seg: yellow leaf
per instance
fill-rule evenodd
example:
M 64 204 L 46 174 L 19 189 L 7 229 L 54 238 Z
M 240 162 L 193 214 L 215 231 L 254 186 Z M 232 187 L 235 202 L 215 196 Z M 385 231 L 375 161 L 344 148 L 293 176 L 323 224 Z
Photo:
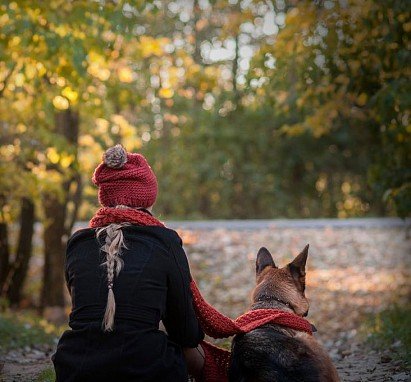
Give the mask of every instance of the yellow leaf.
M 9 43 L 11 47 L 15 47 L 19 45 L 21 41 L 21 38 L 19 36 L 15 36 L 11 38 Z
M 95 120 L 97 131 L 101 133 L 107 133 L 110 123 L 106 119 L 102 118 L 98 118 Z
M 51 163 L 56 164 L 59 162 L 60 157 L 57 151 L 54 147 L 51 147 L 47 149 L 47 157 L 50 161 Z
M 74 90 L 67 86 L 63 89 L 62 94 L 65 97 L 70 101 L 75 103 L 78 98 L 78 93 Z
M 147 58 L 148 57 L 153 56 L 151 55 L 161 56 L 163 52 L 162 46 L 165 42 L 165 40 L 163 39 L 155 39 L 151 37 L 146 36 L 142 36 L 140 39 L 140 46 L 143 57 Z
M 46 74 L 47 71 L 43 64 L 41 62 L 37 62 L 36 67 L 36 68 L 38 72 L 38 76 L 41 77 L 45 74 Z
M 159 91 L 159 96 L 162 98 L 169 98 L 173 97 L 174 93 L 174 91 L 170 88 L 161 88 Z
M 67 156 L 62 156 L 60 163 L 63 168 L 68 168 L 73 161 L 73 157 L 70 155 L 65 155 Z
M 23 123 L 19 123 L 16 127 L 16 132 L 21 133 L 19 134 L 26 132 L 27 128 Z
M 65 37 L 66 36 L 68 32 L 66 26 L 62 25 L 59 25 L 59 26 L 55 28 L 55 32 L 61 37 Z
M 25 68 L 25 75 L 27 78 L 27 79 L 31 80 L 35 77 L 37 72 L 36 71 L 36 67 L 33 65 L 28 64 Z
M 407 33 L 411 31 L 411 22 L 406 22 L 408 23 L 403 24 L 403 28 L 406 33 L 407 31 Z
M 14 81 L 16 86 L 19 87 L 20 87 L 24 84 L 25 78 L 24 74 L 22 73 L 17 73 L 15 77 L 15 81 Z
M 364 106 L 367 102 L 368 97 L 367 94 L 363 93 L 362 93 L 358 96 L 357 100 L 357 104 L 360 106 Z
M 69 102 L 67 98 L 60 96 L 56 96 L 55 98 L 54 96 L 53 103 L 54 107 L 59 110 L 64 110 L 69 108 Z
M 133 73 L 131 69 L 127 67 L 124 67 L 119 69 L 118 74 L 119 80 L 124 83 L 131 83 L 133 80 Z
M 86 135 L 81 135 L 79 138 L 79 145 L 82 146 L 92 146 L 94 143 L 94 138 L 89 134 L 84 134 Z
M 63 77 L 57 77 L 56 80 L 56 84 L 61 87 L 65 86 L 66 83 L 66 79 Z
M 0 27 L 1 27 L 5 26 L 8 22 L 10 18 L 9 18 L 8 14 L 4 13 L 1 17 L 0 15 Z
M 103 64 L 105 61 L 103 56 L 95 51 L 92 50 L 88 52 L 88 60 L 90 63 L 94 63 Z

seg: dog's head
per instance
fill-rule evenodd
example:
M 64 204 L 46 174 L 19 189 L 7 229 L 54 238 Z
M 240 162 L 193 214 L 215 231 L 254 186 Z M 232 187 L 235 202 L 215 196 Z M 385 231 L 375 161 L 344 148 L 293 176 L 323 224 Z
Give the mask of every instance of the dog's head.
M 303 250 L 293 261 L 282 268 L 278 268 L 275 264 L 271 254 L 266 248 L 261 248 L 257 254 L 256 265 L 256 286 L 253 292 L 252 297 L 253 303 L 263 300 L 272 299 L 283 303 L 291 308 L 298 316 L 305 316 L 308 314 L 309 304 L 305 296 L 305 267 L 308 254 L 308 244 Z

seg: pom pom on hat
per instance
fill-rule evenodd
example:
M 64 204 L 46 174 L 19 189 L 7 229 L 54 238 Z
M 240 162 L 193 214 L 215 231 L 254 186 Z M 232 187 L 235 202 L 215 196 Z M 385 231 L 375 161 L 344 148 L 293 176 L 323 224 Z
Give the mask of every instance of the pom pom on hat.
M 106 165 L 111 168 L 120 168 L 124 166 L 124 165 L 127 161 L 127 153 L 123 147 L 119 144 L 116 145 L 106 150 L 106 151 L 103 155 L 103 160 Z
M 119 143 L 113 147 L 107 149 L 103 156 L 103 162 L 95 169 L 92 180 L 99 188 L 98 196 L 100 204 L 106 207 L 113 207 L 119 205 L 125 205 L 131 207 L 139 207 L 146 208 L 152 206 L 155 202 L 157 195 L 157 180 L 155 175 L 143 155 L 135 153 L 128 153 Z

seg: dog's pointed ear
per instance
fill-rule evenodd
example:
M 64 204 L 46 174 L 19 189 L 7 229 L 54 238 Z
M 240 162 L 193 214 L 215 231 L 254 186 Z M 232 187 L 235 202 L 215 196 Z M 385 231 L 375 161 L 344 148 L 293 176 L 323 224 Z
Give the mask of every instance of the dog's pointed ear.
M 262 271 L 262 270 L 268 266 L 271 266 L 276 268 L 276 266 L 272 257 L 271 253 L 264 247 L 263 247 L 259 249 L 256 260 L 256 275 L 258 276 Z
M 307 244 L 300 254 L 288 265 L 289 270 L 291 274 L 299 289 L 304 293 L 305 287 L 305 274 L 306 276 L 305 268 L 308 255 L 309 244 Z

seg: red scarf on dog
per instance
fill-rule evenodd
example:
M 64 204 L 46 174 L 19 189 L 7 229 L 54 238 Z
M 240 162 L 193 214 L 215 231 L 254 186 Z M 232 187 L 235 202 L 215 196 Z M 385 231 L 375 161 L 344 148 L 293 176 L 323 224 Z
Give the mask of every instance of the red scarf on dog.
M 224 338 L 238 334 L 246 333 L 268 323 L 280 325 L 292 329 L 312 334 L 312 325 L 305 319 L 295 314 L 273 309 L 259 309 L 250 311 L 234 320 L 222 314 L 204 300 L 193 278 L 190 284 L 193 297 L 193 303 L 196 314 L 202 328 L 205 333 L 214 338 Z M 103 227 L 112 223 L 122 223 L 126 222 L 141 226 L 158 226 L 165 227 L 165 225 L 145 210 L 139 210 L 128 208 L 117 208 L 105 207 L 98 210 L 94 217 L 91 219 L 89 224 L 91 228 L 96 228 Z M 228 371 L 230 360 L 230 352 L 221 348 L 219 348 L 203 340 L 201 344 L 205 353 L 205 362 L 203 376 L 203 381 L 208 382 L 224 382 L 228 380 Z

